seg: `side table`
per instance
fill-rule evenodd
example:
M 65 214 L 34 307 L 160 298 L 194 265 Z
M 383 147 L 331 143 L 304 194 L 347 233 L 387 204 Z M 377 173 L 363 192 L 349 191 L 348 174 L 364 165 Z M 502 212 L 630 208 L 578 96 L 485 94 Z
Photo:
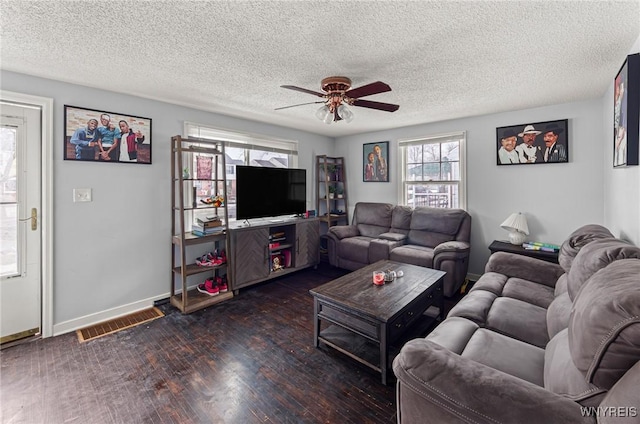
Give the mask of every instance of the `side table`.
M 489 247 L 492 254 L 496 252 L 505 252 L 517 254 L 531 257 L 558 264 L 558 252 L 550 252 L 538 250 L 528 250 L 524 248 L 520 245 L 515 245 L 508 242 L 494 240 Z

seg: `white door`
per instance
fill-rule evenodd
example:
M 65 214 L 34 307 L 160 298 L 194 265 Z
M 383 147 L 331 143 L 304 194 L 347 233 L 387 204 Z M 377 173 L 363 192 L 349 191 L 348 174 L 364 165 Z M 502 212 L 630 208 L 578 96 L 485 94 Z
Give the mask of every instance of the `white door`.
M 7 342 L 39 333 L 41 328 L 42 297 L 41 292 L 41 197 L 41 146 L 41 108 L 1 103 L 0 108 L 0 303 L 0 342 Z

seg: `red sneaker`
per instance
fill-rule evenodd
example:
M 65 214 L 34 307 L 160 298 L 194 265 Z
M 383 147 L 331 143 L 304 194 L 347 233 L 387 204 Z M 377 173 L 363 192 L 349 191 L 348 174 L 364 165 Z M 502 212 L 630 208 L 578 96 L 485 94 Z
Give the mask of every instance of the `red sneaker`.
M 212 279 L 207 279 L 204 283 L 197 286 L 197 290 L 201 293 L 206 294 L 210 296 L 214 296 L 219 294 L 220 290 L 217 285 L 216 285 Z
M 219 289 L 219 291 L 223 293 L 228 292 L 228 287 L 226 274 L 222 277 L 216 277 L 216 282 L 217 286 Z

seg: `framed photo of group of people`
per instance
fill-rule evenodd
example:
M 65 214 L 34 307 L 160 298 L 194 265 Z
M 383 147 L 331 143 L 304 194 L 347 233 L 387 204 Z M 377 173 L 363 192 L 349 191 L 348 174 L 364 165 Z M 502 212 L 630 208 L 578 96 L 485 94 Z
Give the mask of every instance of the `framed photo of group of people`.
M 565 163 L 569 161 L 568 119 L 554 121 L 534 122 L 496 128 L 497 142 L 497 165 L 525 165 L 551 163 Z
M 640 54 L 634 54 L 628 56 L 619 72 L 616 76 L 614 82 L 614 120 L 613 143 L 613 167 L 622 167 L 639 164 L 640 106 Z
M 65 118 L 64 127 L 64 160 L 89 161 L 112 163 L 152 164 L 151 147 L 151 119 L 111 112 L 88 109 L 74 106 L 64 105 Z

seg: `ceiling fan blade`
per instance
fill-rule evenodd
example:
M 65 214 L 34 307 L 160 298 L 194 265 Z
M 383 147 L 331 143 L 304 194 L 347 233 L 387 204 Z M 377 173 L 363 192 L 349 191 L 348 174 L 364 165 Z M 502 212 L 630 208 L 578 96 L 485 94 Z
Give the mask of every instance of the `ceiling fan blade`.
M 326 95 L 325 93 L 321 93 L 311 90 L 295 86 L 289 85 L 283 85 L 280 87 L 288 89 L 302 92 L 318 96 L 319 97 L 325 97 Z
M 399 105 L 392 104 L 372 101 L 356 99 L 352 104 L 356 106 L 375 109 L 384 111 L 393 112 L 399 109 Z
M 299 104 L 282 107 L 280 107 L 273 110 L 280 110 L 295 107 L 304 105 L 315 104 L 325 103 L 325 101 L 317 101 L 315 102 L 311 102 Z
M 345 94 L 346 96 L 354 99 L 384 92 L 391 91 L 390 86 L 380 81 L 377 81 L 357 88 L 346 91 Z

